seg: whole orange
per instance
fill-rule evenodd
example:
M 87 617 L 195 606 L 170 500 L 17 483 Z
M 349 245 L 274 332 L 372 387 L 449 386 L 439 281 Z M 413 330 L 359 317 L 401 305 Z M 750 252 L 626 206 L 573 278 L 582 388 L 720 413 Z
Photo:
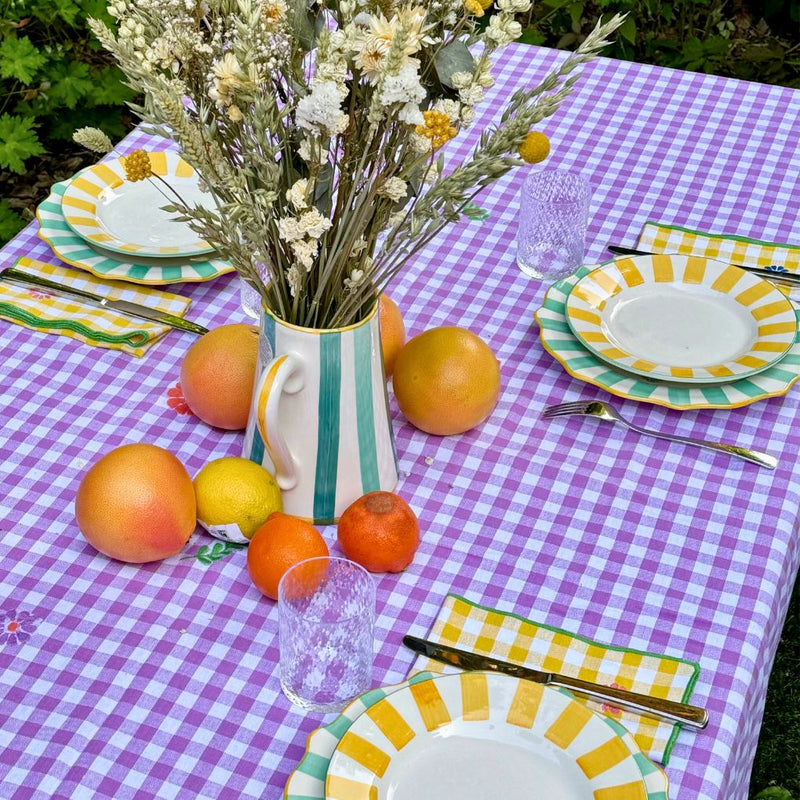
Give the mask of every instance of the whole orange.
M 141 563 L 165 558 L 180 552 L 196 526 L 196 510 L 193 484 L 184 466 L 173 454 L 155 445 L 139 443 L 121 446 L 109 452 L 94 463 L 81 480 L 75 499 L 75 516 L 82 534 L 97 550 L 112 558 L 131 563 Z
M 437 327 L 412 338 L 399 353 L 394 367 L 393 388 L 399 407 L 410 423 L 429 434 L 448 435 L 462 433 L 482 423 L 493 410 L 499 397 L 501 383 L 499 364 L 493 352 L 482 339 L 467 329 L 456 327 Z
M 398 306 L 388 295 L 383 292 L 380 296 L 379 306 L 381 341 L 385 374 L 388 379 L 392 375 L 396 358 L 406 339 L 406 332 L 403 318 Z
M 306 559 L 328 556 L 329 551 L 324 539 L 314 526 L 302 519 L 276 511 L 254 534 L 247 549 L 247 561 L 248 571 L 252 581 L 263 594 L 272 599 L 277 599 L 279 582 L 284 573 L 295 564 Z
M 230 324 L 212 330 L 193 343 L 185 355 L 180 372 L 180 382 L 184 397 L 190 409 L 202 420 L 212 426 L 228 430 L 237 430 L 246 428 L 255 378 L 258 349 L 258 328 L 247 324 Z
M 349 506 L 342 515 L 338 524 L 337 536 L 339 545 L 346 556 L 372 572 L 399 572 L 406 568 L 412 561 L 420 542 L 420 531 L 417 517 L 404 499 L 392 492 L 376 491 L 364 495 Z

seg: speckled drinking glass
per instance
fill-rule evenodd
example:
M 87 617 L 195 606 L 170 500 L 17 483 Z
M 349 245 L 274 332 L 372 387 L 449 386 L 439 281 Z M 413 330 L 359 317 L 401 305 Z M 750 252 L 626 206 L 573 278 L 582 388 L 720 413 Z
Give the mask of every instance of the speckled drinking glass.
M 583 261 L 590 198 L 591 194 L 589 184 L 583 176 L 573 171 L 552 168 L 534 172 L 526 178 L 521 189 L 518 214 L 517 263 L 521 271 L 530 277 L 550 283 L 561 279 L 572 273 Z
M 278 596 L 281 687 L 287 697 L 298 706 L 323 713 L 341 711 L 350 701 L 370 688 L 373 659 L 373 631 L 375 608 L 375 584 L 369 573 L 359 565 L 344 558 L 320 557 L 299 562 L 284 574 L 279 584 Z

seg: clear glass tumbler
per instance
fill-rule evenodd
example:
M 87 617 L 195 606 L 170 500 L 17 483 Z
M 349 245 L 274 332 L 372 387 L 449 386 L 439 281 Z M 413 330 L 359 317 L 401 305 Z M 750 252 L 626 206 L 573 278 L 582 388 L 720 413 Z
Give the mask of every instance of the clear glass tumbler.
M 534 172 L 524 181 L 520 194 L 518 218 L 517 263 L 521 271 L 530 277 L 550 282 L 564 278 L 580 266 L 583 260 L 591 194 L 589 184 L 583 176 L 571 171 L 553 168 Z
M 279 583 L 278 594 L 281 687 L 287 697 L 298 706 L 320 712 L 341 711 L 346 704 L 370 688 L 373 659 L 373 631 L 375 608 L 375 584 L 369 573 L 359 565 L 344 558 L 320 557 L 302 561 L 286 572 Z

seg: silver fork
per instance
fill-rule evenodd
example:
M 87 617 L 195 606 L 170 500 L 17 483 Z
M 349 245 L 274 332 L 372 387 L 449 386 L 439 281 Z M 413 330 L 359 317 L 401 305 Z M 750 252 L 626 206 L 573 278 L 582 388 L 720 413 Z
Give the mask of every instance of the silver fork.
M 630 422 L 621 416 L 617 409 L 607 403 L 599 401 L 574 401 L 546 407 L 542 413 L 541 418 L 550 420 L 557 417 L 577 415 L 588 416 L 611 422 L 620 422 L 629 428 L 639 433 L 671 441 L 687 444 L 714 451 L 721 451 L 733 456 L 741 458 L 770 469 L 775 469 L 778 463 L 777 459 L 769 454 L 732 445 L 659 432 L 655 430 L 640 427 Z

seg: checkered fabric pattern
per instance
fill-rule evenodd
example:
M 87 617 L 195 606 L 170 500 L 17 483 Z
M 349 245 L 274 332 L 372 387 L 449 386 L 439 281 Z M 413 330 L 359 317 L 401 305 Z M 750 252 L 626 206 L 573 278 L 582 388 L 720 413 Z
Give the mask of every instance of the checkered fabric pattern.
M 495 411 L 483 425 L 460 436 L 434 437 L 410 427 L 391 400 L 403 495 L 420 518 L 422 544 L 404 573 L 378 575 L 373 682 L 376 686 L 402 681 L 414 661 L 401 636 L 426 636 L 449 593 L 607 644 L 696 661 L 702 668 L 691 701 L 709 710 L 710 724 L 702 733 L 680 732 L 667 767 L 671 800 L 745 800 L 772 661 L 800 557 L 797 529 L 800 500 L 800 389 L 740 409 L 681 412 L 632 401 L 618 401 L 623 413 L 640 425 L 767 450 L 781 459 L 776 471 L 650 438 L 590 419 L 540 421 L 541 408 L 553 402 L 609 396 L 570 377 L 542 348 L 533 318 L 545 288 L 519 273 L 514 254 L 516 200 L 526 171 L 515 170 L 474 198 L 489 218 L 458 222 L 420 252 L 388 289 L 403 312 L 410 336 L 443 323 L 471 328 L 491 346 L 501 363 L 502 393 Z M 86 544 L 75 523 L 73 500 L 86 466 L 116 445 L 143 440 L 172 450 L 192 475 L 214 457 L 241 454 L 242 433 L 213 430 L 172 402 L 183 356 L 195 337 L 173 331 L 140 359 L 0 321 L 0 400 L 5 414 L 0 439 L 0 797 L 30 800 L 49 798 L 251 798 L 276 800 L 303 755 L 306 736 L 327 719 L 292 706 L 279 690 L 277 609 L 249 583 L 243 550 L 229 552 L 198 530 L 179 557 L 141 566 L 112 562 Z M 587 66 L 566 106 L 540 126 L 553 143 L 547 165 L 580 170 L 593 186 L 586 263 L 605 260 L 607 243 L 633 244 L 647 220 L 770 241 L 800 244 L 797 218 L 800 142 L 790 131 L 800 115 L 800 94 L 789 90 L 600 58 Z M 497 81 L 472 129 L 448 143 L 445 156 L 451 164 L 469 155 L 482 129 L 497 121 L 511 92 L 537 83 L 565 54 L 537 47 L 510 46 L 494 70 Z M 212 281 L 169 287 L 192 302 L 192 318 L 208 327 L 243 320 L 236 277 L 226 274 Z M 57 264 L 33 224 L 0 251 L 0 268 L 23 256 Z M 138 130 L 118 146 L 117 155 L 142 146 L 165 147 Z M 337 554 L 333 526 L 321 532 Z
M 561 629 L 544 626 L 515 615 L 480 606 L 462 597 L 449 594 L 427 639 L 529 667 L 679 702 L 688 702 L 699 673 L 699 665 L 684 660 L 645 653 L 631 649 L 609 647 Z M 666 765 L 680 727 L 625 711 L 609 703 L 588 702 L 592 709 L 618 720 L 632 733 L 642 751 L 655 761 Z M 441 673 L 458 671 L 440 662 L 420 655 L 413 666 L 411 674 L 428 671 Z
M 65 296 L 42 287 L 0 281 L 0 317 L 37 331 L 68 336 L 90 345 L 121 350 L 137 357 L 142 356 L 151 345 L 172 328 L 115 312 L 111 309 Z M 62 286 L 92 293 L 109 299 L 133 302 L 176 316 L 183 316 L 191 302 L 188 298 L 128 283 L 103 281 L 91 275 L 76 270 L 21 257 L 14 266 L 24 272 L 56 282 Z

